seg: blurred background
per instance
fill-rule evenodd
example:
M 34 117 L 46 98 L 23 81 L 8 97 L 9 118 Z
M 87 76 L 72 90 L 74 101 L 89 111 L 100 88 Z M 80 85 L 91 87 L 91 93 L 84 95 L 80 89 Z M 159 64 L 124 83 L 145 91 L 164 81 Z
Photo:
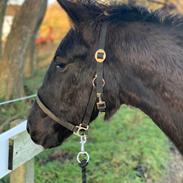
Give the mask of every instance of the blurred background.
M 183 183 L 183 162 L 180 155 L 165 136 L 144 113 L 131 107 L 123 106 L 113 118 L 110 123 L 103 124 L 102 115 L 93 123 L 91 132 L 89 135 L 89 142 L 87 148 L 91 155 L 91 162 L 89 168 L 89 182 L 94 183 L 141 183 L 145 182 L 150 183 Z M 34 95 L 41 84 L 45 73 L 52 59 L 58 45 L 70 28 L 70 23 L 66 14 L 60 7 L 55 0 L 0 0 L 0 98 L 0 102 L 27 96 Z M 47 150 L 39 155 L 36 159 L 35 165 L 36 169 L 36 183 L 67 183 L 80 182 L 80 170 L 75 160 L 76 154 L 79 150 L 78 139 L 72 136 L 63 146 L 51 150 Z M 0 106 L 0 133 L 10 129 L 12 122 L 26 118 L 29 109 L 32 101 L 28 100 L 26 101 Z M 142 5 L 151 10 L 161 9 L 165 12 L 170 13 L 183 13 L 183 0 L 115 0 L 111 1 L 105 0 L 98 1 L 105 4 L 122 3 L 136 5 Z M 8 183 L 9 178 L 8 176 L 0 180 L 0 183 Z

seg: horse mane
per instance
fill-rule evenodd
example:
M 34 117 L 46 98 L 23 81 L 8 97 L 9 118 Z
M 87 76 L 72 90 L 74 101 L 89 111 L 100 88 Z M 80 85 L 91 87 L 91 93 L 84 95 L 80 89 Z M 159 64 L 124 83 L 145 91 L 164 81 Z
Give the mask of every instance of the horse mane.
M 82 7 L 87 9 L 87 12 L 93 16 L 90 16 L 88 21 L 102 21 L 106 20 L 110 22 L 118 23 L 123 22 L 134 22 L 136 21 L 152 23 L 171 27 L 173 26 L 179 29 L 183 29 L 183 15 L 179 14 L 168 13 L 163 10 L 164 9 L 160 9 L 153 11 L 151 11 L 146 8 L 141 6 L 137 6 L 122 4 L 117 4 L 109 5 L 109 6 L 98 3 L 95 2 L 97 1 L 88 1 L 90 0 L 84 2 Z

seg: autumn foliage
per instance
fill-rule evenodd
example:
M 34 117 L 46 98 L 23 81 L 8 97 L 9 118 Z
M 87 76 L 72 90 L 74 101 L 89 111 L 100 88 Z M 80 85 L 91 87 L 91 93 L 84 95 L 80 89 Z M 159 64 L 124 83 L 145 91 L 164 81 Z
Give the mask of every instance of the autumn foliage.
M 49 37 L 49 36 L 55 41 L 57 41 L 64 37 L 67 32 L 68 32 L 70 25 L 69 19 L 68 18 L 66 14 L 60 7 L 57 3 L 55 3 L 50 6 L 49 6 L 45 17 L 42 25 L 40 29 L 38 37 Z
M 68 18 L 65 12 L 60 7 L 57 3 L 55 3 L 50 6 L 49 6 L 45 17 L 39 33 L 38 37 L 47 37 L 51 36 L 51 39 L 52 37 L 54 41 L 57 41 L 63 38 L 68 31 L 70 26 L 70 23 Z M 165 2 L 165 0 L 149 0 L 153 2 L 150 2 L 146 0 L 140 0 L 136 1 L 138 5 L 142 5 L 154 10 L 162 7 Z M 168 2 L 174 4 L 179 12 L 183 12 L 183 1 L 179 0 L 169 0 Z M 125 1 L 126 0 L 122 1 L 125 2 Z M 51 29 L 52 31 L 49 30 Z

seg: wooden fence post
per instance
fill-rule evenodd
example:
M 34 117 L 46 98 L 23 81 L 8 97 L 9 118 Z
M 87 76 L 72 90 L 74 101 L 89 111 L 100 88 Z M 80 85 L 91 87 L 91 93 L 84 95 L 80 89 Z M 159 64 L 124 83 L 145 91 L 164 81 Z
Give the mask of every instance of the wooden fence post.
M 11 172 L 10 177 L 10 183 L 34 183 L 34 159 L 31 160 L 27 162 L 23 165 Z

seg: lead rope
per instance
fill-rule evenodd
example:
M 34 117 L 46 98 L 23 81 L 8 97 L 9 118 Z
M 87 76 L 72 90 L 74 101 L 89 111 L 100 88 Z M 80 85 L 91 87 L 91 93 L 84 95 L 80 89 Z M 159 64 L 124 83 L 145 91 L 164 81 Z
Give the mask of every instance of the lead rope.
M 80 164 L 78 165 L 81 167 L 82 177 L 82 183 L 87 183 L 87 179 L 86 168 L 88 164 L 86 161 L 87 160 L 82 160 Z
M 77 158 L 78 163 L 81 168 L 82 176 L 82 183 L 87 183 L 87 179 L 86 168 L 89 162 L 90 158 L 89 154 L 85 151 L 85 145 L 87 141 L 87 137 L 86 134 L 82 134 L 84 135 L 80 135 L 80 141 L 81 147 L 81 151 L 78 153 Z

